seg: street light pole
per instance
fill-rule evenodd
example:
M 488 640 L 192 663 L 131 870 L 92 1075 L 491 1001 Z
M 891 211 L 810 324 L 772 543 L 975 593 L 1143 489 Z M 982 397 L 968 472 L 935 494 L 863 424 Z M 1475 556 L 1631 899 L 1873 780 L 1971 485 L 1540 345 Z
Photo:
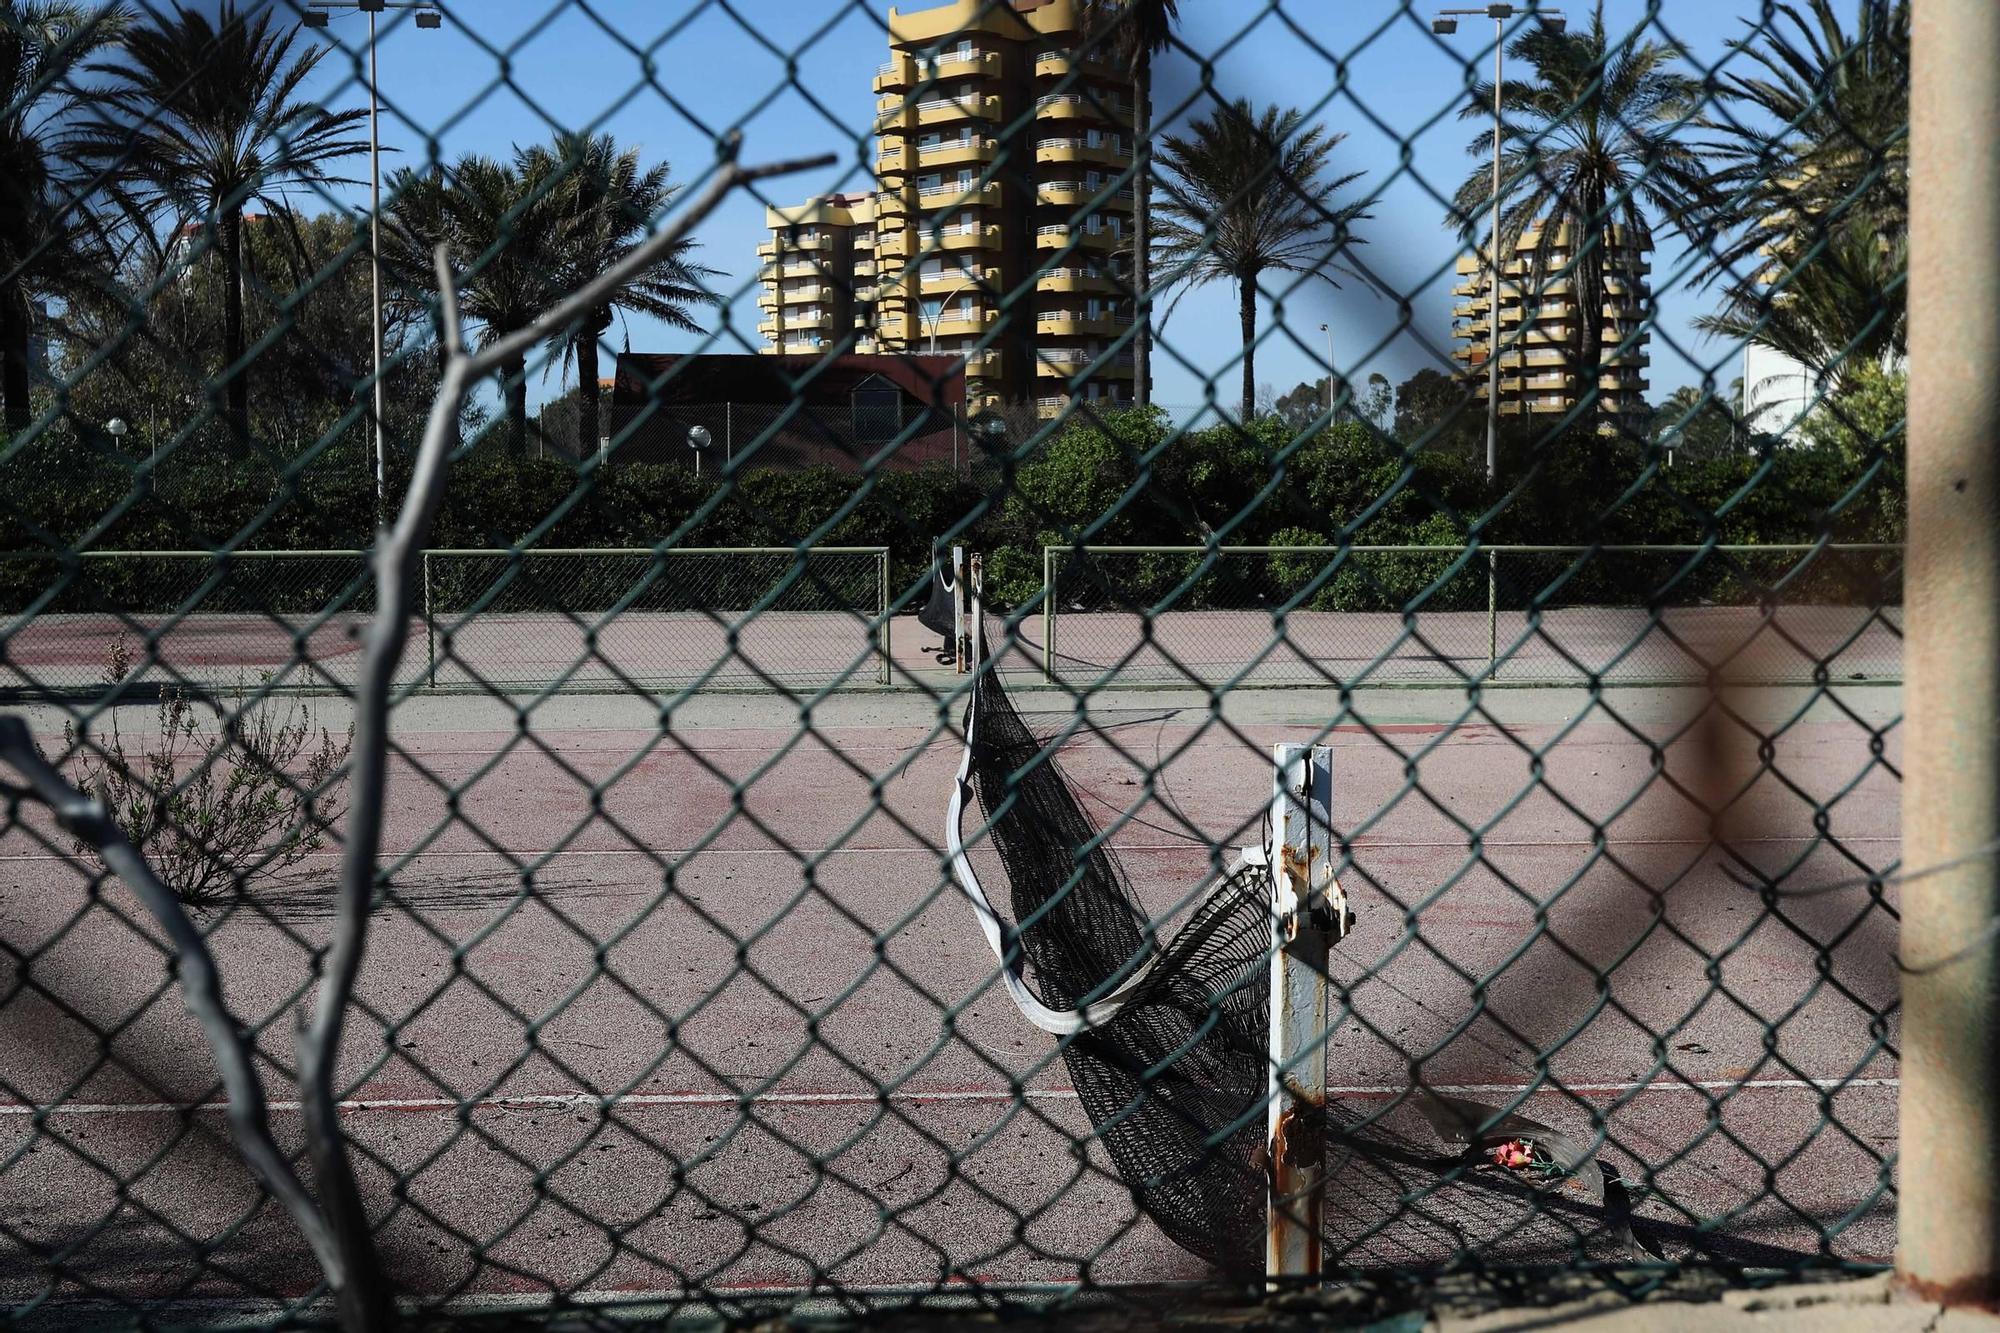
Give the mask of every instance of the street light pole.
M 1457 31 L 1457 16 L 1482 16 L 1491 18 L 1495 25 L 1493 98 L 1493 140 L 1491 206 L 1488 378 L 1486 449 L 1486 481 L 1490 487 L 1497 477 L 1497 422 L 1499 411 L 1501 231 L 1501 191 L 1502 91 L 1504 76 L 1505 23 L 1517 13 L 1513 3 L 1494 3 L 1475 8 L 1443 9 L 1433 21 L 1433 33 L 1447 36 Z M 1563 32 L 1567 23 L 1560 10 L 1543 9 L 1532 3 L 1524 7 L 1554 32 Z
M 383 375 L 384 319 L 382 295 L 380 229 L 381 195 L 377 37 L 377 15 L 387 9 L 415 10 L 418 29 L 438 29 L 443 16 L 435 0 L 310 0 L 311 7 L 302 15 L 305 27 L 326 28 L 333 9 L 350 9 L 366 13 L 368 21 L 369 148 L 371 180 L 370 241 L 373 378 L 372 406 L 373 432 L 373 463 L 377 519 L 381 518 L 385 501 L 385 388 Z
M 1330 424 L 1336 401 L 1336 384 L 1337 378 L 1334 366 L 1334 356 L 1333 337 L 1329 323 L 1321 323 L 1319 327 L 1326 339 L 1328 376 L 1327 403 Z

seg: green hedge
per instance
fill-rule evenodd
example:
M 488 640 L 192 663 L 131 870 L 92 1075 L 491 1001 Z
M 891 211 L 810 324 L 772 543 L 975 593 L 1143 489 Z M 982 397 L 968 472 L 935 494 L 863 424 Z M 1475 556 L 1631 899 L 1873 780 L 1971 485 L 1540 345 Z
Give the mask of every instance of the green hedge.
M 571 462 L 482 453 L 456 463 L 431 541 L 436 547 L 788 546 L 798 542 L 890 548 L 898 594 L 922 580 L 934 538 L 949 537 L 986 552 L 989 595 L 997 605 L 1018 605 L 1040 592 L 1044 545 L 1309 544 L 1458 545 L 1476 526 L 1486 542 L 1527 544 L 1728 542 L 1900 541 L 1902 530 L 1900 442 L 1866 453 L 1833 441 L 1763 455 L 1679 459 L 1670 470 L 1636 446 L 1579 434 L 1544 442 L 1503 441 L 1504 502 L 1497 507 L 1473 461 L 1436 451 L 1410 455 L 1356 423 L 1298 440 L 1276 419 L 1176 436 L 1160 416 L 1125 411 L 1022 446 L 1017 457 L 983 460 L 971 481 L 937 469 L 859 477 L 829 470 L 748 471 L 727 480 L 658 464 L 610 465 L 581 475 Z M 164 458 L 155 492 L 141 492 L 122 462 L 82 445 L 38 440 L 0 451 L 0 551 L 47 552 L 51 542 L 95 549 L 325 549 L 367 546 L 375 520 L 367 457 L 340 448 L 293 468 L 216 456 Z M 1066 563 L 1065 604 L 1221 606 L 1290 601 L 1327 609 L 1396 609 L 1417 597 L 1431 607 L 1484 606 L 1484 570 L 1447 575 L 1452 557 L 1408 555 L 1325 561 L 1286 554 L 1222 567 L 1181 555 Z M 1522 570 L 1505 597 L 1643 602 L 1676 568 L 1656 561 L 1599 560 L 1574 572 Z M 170 610 L 191 596 L 186 570 L 121 565 L 76 583 L 48 609 L 78 609 L 105 597 L 133 610 Z M 1718 559 L 1684 580 L 1677 597 L 1746 600 L 1769 579 L 1765 572 Z M 44 558 L 0 560 L 0 605 L 16 612 L 50 587 L 58 565 Z M 354 570 L 332 564 L 298 587 L 270 595 L 311 610 L 353 585 Z M 1797 592 L 1874 601 L 1852 571 L 1814 568 Z

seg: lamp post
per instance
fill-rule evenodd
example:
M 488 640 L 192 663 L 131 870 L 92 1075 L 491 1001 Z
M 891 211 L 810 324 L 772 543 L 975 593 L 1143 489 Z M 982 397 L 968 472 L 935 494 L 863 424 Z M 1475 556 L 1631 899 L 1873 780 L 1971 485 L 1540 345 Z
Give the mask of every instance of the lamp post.
M 1326 359 L 1328 370 L 1327 406 L 1329 414 L 1329 425 L 1335 409 L 1336 397 L 1337 374 L 1334 365 L 1334 356 L 1333 337 L 1329 323 L 1321 323 L 1318 328 L 1325 336 L 1327 351 Z
M 967 277 L 940 299 L 940 307 L 936 317 L 925 317 L 923 322 L 928 328 L 927 352 L 933 355 L 937 354 L 937 327 L 943 320 L 946 306 L 952 298 L 977 285 L 979 280 L 974 277 Z M 920 289 L 919 300 L 919 310 L 922 314 L 921 294 Z M 921 290 L 921 274 L 918 281 Z
M 379 520 L 384 502 L 384 404 L 383 357 L 384 327 L 381 281 L 379 219 L 381 208 L 381 180 L 379 166 L 379 108 L 377 55 L 377 14 L 389 9 L 415 11 L 415 25 L 421 29 L 440 29 L 443 15 L 435 0 L 309 0 L 310 6 L 302 15 L 304 26 L 324 30 L 329 24 L 332 10 L 343 9 L 367 13 L 368 20 L 370 160 L 371 182 L 370 240 L 372 303 L 373 386 L 373 440 L 376 505 Z
M 1518 12 L 1515 3 L 1493 3 L 1478 7 L 1439 10 L 1431 28 L 1436 35 L 1453 35 L 1458 29 L 1458 16 L 1484 16 L 1495 22 L 1493 102 L 1493 150 L 1491 208 L 1490 289 L 1486 460 L 1486 480 L 1490 487 L 1497 474 L 1497 427 L 1499 390 L 1501 233 L 1501 185 L 1502 91 L 1504 71 L 1505 23 Z M 1530 2 L 1521 8 L 1537 17 L 1553 32 L 1563 32 L 1567 22 L 1559 10 L 1546 10 Z

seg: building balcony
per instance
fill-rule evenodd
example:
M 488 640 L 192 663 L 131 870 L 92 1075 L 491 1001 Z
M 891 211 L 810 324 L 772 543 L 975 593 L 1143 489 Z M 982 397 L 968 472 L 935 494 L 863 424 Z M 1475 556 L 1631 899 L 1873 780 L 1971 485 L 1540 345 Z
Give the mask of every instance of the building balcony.
M 933 321 L 925 320 L 925 329 L 929 335 L 935 337 L 980 335 L 998 319 L 997 311 L 976 309 L 970 312 L 949 311 L 942 314 Z
M 834 298 L 842 294 L 842 289 L 830 284 L 816 283 L 785 287 L 779 292 L 784 303 L 789 304 L 808 302 Z
M 940 229 L 934 235 L 929 228 L 913 228 L 918 252 L 978 250 L 999 247 L 1001 232 L 999 225 L 974 226 L 970 228 L 959 225 Z
M 1120 244 L 1120 237 L 1108 228 L 1092 231 L 1067 224 L 1050 224 L 1037 227 L 1036 245 L 1041 249 L 1063 249 L 1073 244 L 1109 253 Z
M 910 87 L 915 75 L 914 64 L 900 55 L 878 66 L 872 81 L 872 88 L 877 94 L 905 90 Z
M 978 269 L 948 268 L 941 272 L 919 274 L 919 290 L 926 294 L 948 293 L 960 287 L 971 290 L 983 287 L 992 288 L 998 286 L 998 271 L 994 269 Z
M 1116 209 L 1128 211 L 1133 207 L 1133 191 L 1129 186 L 1118 189 L 1100 202 L 1092 203 L 1106 190 L 1104 185 L 1093 187 L 1086 182 L 1068 181 L 1045 181 L 1037 184 L 1037 199 L 1039 203 L 1072 207 L 1091 205 L 1098 209 Z
M 1130 164 L 1130 154 L 1119 149 L 1115 143 L 1107 141 L 1093 145 L 1083 138 L 1052 137 L 1039 140 L 1036 145 L 1036 161 L 1044 163 L 1093 163 L 1121 167 Z
M 1036 276 L 1036 290 L 1046 292 L 1106 292 L 1119 290 L 1123 284 L 1112 275 L 1082 268 L 1062 267 L 1045 270 Z
M 907 126 L 912 115 L 917 126 L 927 126 L 973 119 L 997 121 L 1001 114 L 1001 98 L 988 95 L 965 98 L 930 98 L 914 102 L 896 98 L 886 98 L 879 102 L 875 128 L 877 134 L 896 125 Z
M 982 164 L 991 162 L 998 151 L 997 139 L 975 137 L 970 139 L 949 140 L 927 147 L 919 145 L 916 150 L 919 162 L 926 167 L 966 164 Z
M 929 51 L 917 50 L 898 51 L 894 60 L 878 68 L 876 79 L 907 77 L 909 81 L 900 86 L 910 87 L 947 79 L 997 77 L 1001 70 L 1002 57 L 999 52 L 975 49 L 969 52 L 950 51 L 934 56 Z M 894 72 L 889 71 L 888 64 L 900 65 L 900 69 Z
M 947 209 L 965 206 L 997 206 L 1001 199 L 1001 184 L 994 180 L 985 184 L 951 182 L 920 188 L 918 192 L 920 207 L 927 209 Z
M 1117 98 L 1107 95 L 1097 95 L 1074 92 L 1048 93 L 1037 98 L 1035 103 L 1037 119 L 1046 120 L 1079 120 L 1128 126 L 1132 119 L 1132 108 Z
M 756 247 L 756 255 L 761 258 L 770 259 L 775 258 L 778 253 L 778 243 L 774 240 L 761 243 Z
M 1106 316 L 1091 317 L 1083 312 L 1043 311 L 1036 316 L 1036 332 L 1040 337 L 1115 336 L 1129 327 L 1129 321 Z
M 874 169 L 878 177 L 903 176 L 916 166 L 917 155 L 911 149 L 899 142 L 893 148 L 885 139 L 874 164 Z
M 1092 378 L 1112 378 L 1129 379 L 1135 374 L 1135 359 L 1131 353 L 1119 353 L 1100 362 L 1098 357 L 1080 349 L 1058 348 L 1040 348 L 1037 352 L 1037 372 L 1039 376 L 1069 378 L 1088 370 Z

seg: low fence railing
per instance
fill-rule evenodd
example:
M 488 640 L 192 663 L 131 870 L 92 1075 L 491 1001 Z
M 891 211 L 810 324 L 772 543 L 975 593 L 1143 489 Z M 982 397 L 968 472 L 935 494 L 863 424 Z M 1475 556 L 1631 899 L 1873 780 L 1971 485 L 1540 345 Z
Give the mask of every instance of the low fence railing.
M 424 553 L 417 599 L 424 629 L 412 635 L 398 677 L 407 685 L 445 689 L 662 688 L 744 685 L 795 688 L 889 681 L 889 550 L 881 547 L 760 548 L 436 549 Z M 0 554 L 0 690 L 17 695 L 85 693 L 126 670 L 152 682 L 216 688 L 255 684 L 342 687 L 360 665 L 356 620 L 373 613 L 373 586 L 364 550 L 209 552 L 172 551 L 88 552 L 73 557 Z
M 1051 546 L 1044 548 L 1040 666 L 1048 682 L 1221 687 L 1256 684 L 1420 685 L 1461 683 L 1634 685 L 1719 680 L 1735 683 L 1896 682 L 1901 674 L 1901 547 L 1883 544 L 1686 545 L 1290 546 Z

